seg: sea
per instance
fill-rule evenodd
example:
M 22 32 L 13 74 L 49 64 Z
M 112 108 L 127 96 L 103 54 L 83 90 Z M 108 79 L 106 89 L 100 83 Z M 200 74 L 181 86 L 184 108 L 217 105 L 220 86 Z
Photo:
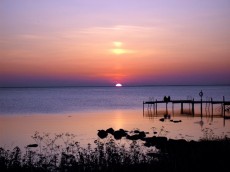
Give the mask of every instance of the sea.
M 220 114 L 220 107 L 215 107 L 214 109 L 216 116 L 212 117 L 204 111 L 202 118 L 199 115 L 199 105 L 197 108 L 198 115 L 194 117 L 188 114 L 180 114 L 179 110 L 177 111 L 178 115 L 172 116 L 171 119 L 182 121 L 178 124 L 167 120 L 163 122 L 159 120 L 163 113 L 158 115 L 149 111 L 149 107 L 145 106 L 143 110 L 143 101 L 156 100 L 163 100 L 164 96 L 170 96 L 172 100 L 204 100 L 208 100 L 213 99 L 213 101 L 221 100 L 230 101 L 230 86 L 169 86 L 161 85 L 163 86 L 103 87 L 60 87 L 14 88 L 0 88 L 0 147 L 9 148 L 16 146 L 24 146 L 35 142 L 31 137 L 35 132 L 52 134 L 63 133 L 72 133 L 77 136 L 78 141 L 85 145 L 92 143 L 98 138 L 97 133 L 99 129 L 106 129 L 111 127 L 117 130 L 121 128 L 130 131 L 136 129 L 143 130 L 150 133 L 149 137 L 156 133 L 160 136 L 177 139 L 198 140 L 205 137 L 213 138 L 220 137 L 230 137 L 230 119 L 223 119 Z M 165 105 L 159 105 L 158 110 L 165 111 Z M 198 93 L 203 92 L 203 97 Z
M 125 110 L 129 109 L 136 110 L 141 109 L 143 101 L 154 100 L 163 100 L 163 96 L 170 96 L 174 100 L 184 100 L 191 99 L 200 100 L 201 98 L 199 94 L 201 90 L 203 93 L 203 100 L 210 100 L 211 97 L 214 100 L 223 100 L 223 95 L 226 100 L 230 100 L 230 86 L 146 86 L 144 87 L 59 87 L 37 88 L 0 88 L 0 115 L 4 115 L 45 114 L 69 113 L 71 112 L 75 113 L 82 112 L 98 112 L 108 110 Z

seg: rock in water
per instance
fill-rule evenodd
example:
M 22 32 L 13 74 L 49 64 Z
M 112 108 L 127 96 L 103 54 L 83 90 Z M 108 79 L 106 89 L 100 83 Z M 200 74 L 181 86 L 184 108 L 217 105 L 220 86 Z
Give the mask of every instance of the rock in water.
M 97 135 L 102 139 L 106 138 L 108 134 L 105 130 L 98 130 L 98 131 Z

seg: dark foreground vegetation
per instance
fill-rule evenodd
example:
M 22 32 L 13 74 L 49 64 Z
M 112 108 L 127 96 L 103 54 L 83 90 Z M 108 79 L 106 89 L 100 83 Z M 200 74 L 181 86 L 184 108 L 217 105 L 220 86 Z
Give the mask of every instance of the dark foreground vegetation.
M 94 141 L 93 145 L 90 144 L 86 147 L 81 147 L 75 136 L 68 133 L 52 136 L 48 134 L 41 134 L 37 132 L 31 137 L 34 139 L 35 143 L 26 146 L 23 152 L 18 146 L 11 150 L 0 148 L 0 171 L 27 171 L 31 172 L 54 171 L 72 171 L 81 172 L 88 171 L 92 172 L 97 171 L 112 171 L 110 172 L 119 171 L 171 171 L 169 172 L 202 170 L 221 171 L 229 171 L 230 167 L 229 163 L 230 151 L 230 139 L 226 137 L 219 138 L 210 136 L 206 131 L 203 139 L 199 141 L 187 141 L 183 139 L 175 140 L 167 138 L 157 134 L 157 132 L 153 133 L 156 135 L 149 137 L 146 136 L 146 132 L 137 130 L 130 132 L 121 129 L 115 132 L 112 128 L 105 130 L 100 130 L 98 133 L 98 139 Z

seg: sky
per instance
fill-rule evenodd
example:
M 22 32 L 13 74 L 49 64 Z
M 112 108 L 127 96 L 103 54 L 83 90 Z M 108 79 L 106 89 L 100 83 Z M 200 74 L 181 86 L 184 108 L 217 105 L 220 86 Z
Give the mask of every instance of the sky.
M 25 86 L 113 86 L 118 83 L 128 86 L 143 85 L 189 85 L 230 84 L 230 0 L 224 0 L 98 0 L 41 0 L 37 1 L 27 0 L 0 0 L 0 87 Z

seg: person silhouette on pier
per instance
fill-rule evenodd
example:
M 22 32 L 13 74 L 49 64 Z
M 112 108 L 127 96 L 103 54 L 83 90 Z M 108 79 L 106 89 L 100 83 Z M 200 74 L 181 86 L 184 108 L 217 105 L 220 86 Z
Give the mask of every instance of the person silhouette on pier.
M 169 102 L 171 100 L 170 96 L 166 97 L 168 96 L 164 96 L 164 102 Z

